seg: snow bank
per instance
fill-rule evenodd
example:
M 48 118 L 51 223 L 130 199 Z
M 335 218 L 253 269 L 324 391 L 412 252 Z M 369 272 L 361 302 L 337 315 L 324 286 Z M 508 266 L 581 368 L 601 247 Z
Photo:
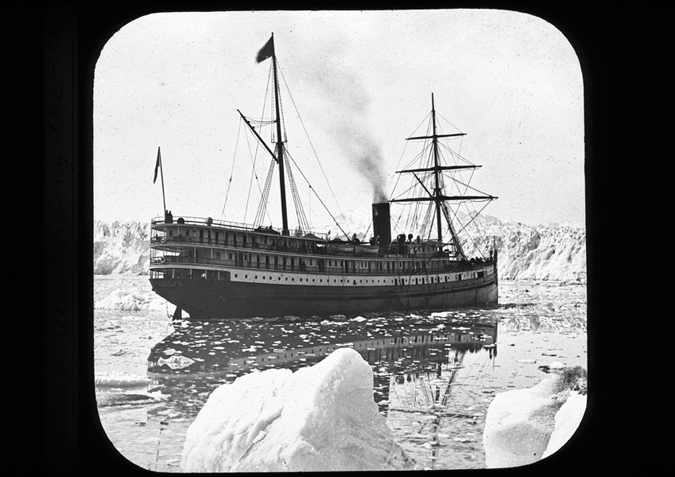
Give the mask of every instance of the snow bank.
M 409 469 L 412 465 L 392 436 L 373 399 L 373 371 L 356 351 L 350 348 L 337 349 L 316 365 L 293 372 L 286 369 L 273 369 L 240 377 L 231 384 L 222 385 L 213 392 L 188 430 L 182 454 L 181 469 L 185 472 L 264 471 L 344 471 Z
M 560 375 L 553 374 L 532 388 L 513 390 L 497 394 L 488 409 L 483 436 L 486 466 L 490 468 L 513 467 L 527 465 L 553 453 L 565 443 L 578 427 L 586 405 L 586 396 L 570 390 Z

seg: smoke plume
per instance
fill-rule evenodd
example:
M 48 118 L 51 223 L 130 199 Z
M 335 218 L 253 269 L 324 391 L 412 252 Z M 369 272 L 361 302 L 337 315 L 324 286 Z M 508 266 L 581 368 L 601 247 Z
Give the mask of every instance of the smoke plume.
M 314 88 L 318 89 L 323 99 L 329 100 L 333 105 L 329 113 L 329 132 L 354 169 L 362 175 L 372 187 L 374 203 L 386 201 L 386 176 L 379 144 L 368 129 L 370 98 L 358 74 L 354 73 L 348 66 L 338 63 L 333 60 L 321 64 L 321 68 L 305 70 L 307 82 Z M 334 51 L 330 58 L 340 57 Z

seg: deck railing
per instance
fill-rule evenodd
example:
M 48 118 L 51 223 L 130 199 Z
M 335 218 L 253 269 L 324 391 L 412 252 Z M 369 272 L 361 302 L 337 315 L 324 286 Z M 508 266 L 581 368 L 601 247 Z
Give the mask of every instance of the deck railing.
M 181 225 L 206 226 L 214 228 L 233 229 L 250 232 L 265 233 L 269 233 L 276 236 L 294 238 L 303 238 L 308 232 L 296 230 L 291 231 L 291 235 L 282 235 L 282 229 L 271 227 L 260 227 L 249 224 L 224 220 L 200 217 L 181 216 L 169 219 L 165 217 L 155 217 L 151 219 L 151 226 L 166 224 L 174 225 L 175 224 Z M 312 231 L 308 231 L 322 240 L 328 239 L 327 234 L 318 234 Z

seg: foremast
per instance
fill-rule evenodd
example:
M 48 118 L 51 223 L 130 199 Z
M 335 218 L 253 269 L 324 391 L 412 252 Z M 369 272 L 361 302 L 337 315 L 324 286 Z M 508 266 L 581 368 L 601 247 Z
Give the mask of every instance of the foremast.
M 277 134 L 276 151 L 277 160 L 279 168 L 281 202 L 282 222 L 282 235 L 289 235 L 288 219 L 287 214 L 285 183 L 284 160 L 284 147 L 282 135 L 282 130 L 280 109 L 279 100 L 279 87 L 276 56 L 274 50 L 274 39 L 273 32 L 270 39 L 272 54 L 274 86 L 275 112 L 276 130 Z
M 273 80 L 273 90 L 275 113 L 276 137 L 274 153 L 270 149 L 255 129 L 244 115 L 238 110 L 241 117 L 254 134 L 258 140 L 270 154 L 279 167 L 279 178 L 282 221 L 282 235 L 290 235 L 288 223 L 285 178 L 285 162 L 284 143 L 282 133 L 282 126 L 280 110 L 280 88 L 278 78 L 278 68 L 274 45 L 274 37 L 272 33 L 270 38 L 257 54 L 256 61 L 258 63 L 262 62 L 269 58 L 272 58 Z

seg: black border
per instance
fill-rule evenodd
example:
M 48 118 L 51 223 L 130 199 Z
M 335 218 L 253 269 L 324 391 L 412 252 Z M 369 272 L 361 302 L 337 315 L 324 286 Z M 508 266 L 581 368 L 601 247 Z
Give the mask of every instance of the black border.
M 44 191 L 41 197 L 44 216 L 42 246 L 44 257 L 44 468 L 46 473 L 94 475 L 102 472 L 147 473 L 123 458 L 109 442 L 100 424 L 93 389 L 93 277 L 92 273 L 93 187 L 92 143 L 93 125 L 93 67 L 104 44 L 119 28 L 138 17 L 160 11 L 187 11 L 226 10 L 223 5 L 205 2 L 183 4 L 179 2 L 139 2 L 133 7 L 108 3 L 97 5 L 44 5 L 42 11 L 41 80 L 43 103 L 39 116 L 43 118 Z M 582 66 L 585 91 L 586 163 L 589 343 L 589 405 L 581 430 L 563 449 L 551 457 L 531 466 L 497 473 L 554 471 L 577 472 L 595 463 L 605 465 L 621 458 L 610 445 L 612 436 L 602 428 L 613 408 L 606 408 L 602 399 L 606 389 L 615 389 L 599 339 L 600 304 L 605 303 L 609 285 L 599 285 L 601 265 L 608 263 L 599 242 L 613 222 L 606 212 L 612 210 L 604 198 L 605 187 L 615 178 L 600 167 L 608 164 L 604 149 L 599 151 L 597 140 L 606 137 L 607 129 L 597 124 L 598 112 L 619 97 L 618 87 L 605 69 L 612 60 L 630 54 L 624 41 L 619 44 L 612 33 L 620 24 L 614 10 L 574 7 L 567 3 L 524 5 L 520 2 L 417 2 L 414 8 L 499 8 L 529 13 L 550 22 L 563 32 L 576 50 Z M 365 9 L 364 5 L 325 2 L 321 9 Z M 613 337 L 612 332 L 603 328 L 602 337 Z M 373 8 L 392 9 L 377 3 Z M 290 9 L 309 8 L 302 4 Z

